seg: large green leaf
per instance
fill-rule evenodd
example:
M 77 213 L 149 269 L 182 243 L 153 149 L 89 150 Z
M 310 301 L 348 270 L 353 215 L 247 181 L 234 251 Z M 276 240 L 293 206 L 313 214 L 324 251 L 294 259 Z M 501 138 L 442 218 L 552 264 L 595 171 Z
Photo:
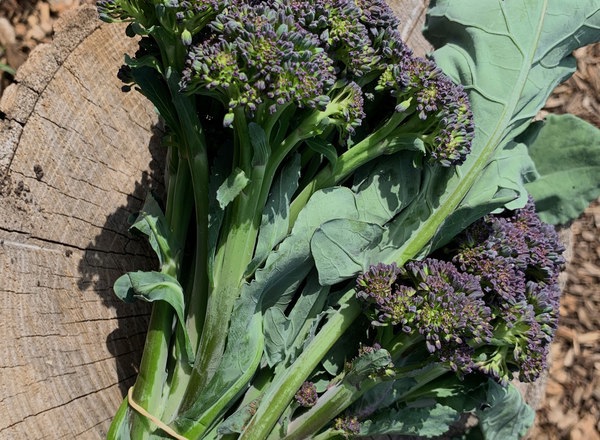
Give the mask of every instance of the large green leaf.
M 199 397 L 191 407 L 177 417 L 173 424 L 179 432 L 190 438 L 200 438 L 226 410 L 234 404 L 242 391 L 246 389 L 258 366 L 263 352 L 264 340 L 262 328 L 263 319 L 258 304 L 257 291 L 250 289 L 246 285 L 233 310 L 226 348 L 218 369 Z
M 465 224 L 481 216 L 481 207 L 460 205 L 476 198 L 479 191 L 497 190 L 501 201 L 525 200 L 527 193 L 522 176 L 531 173 L 530 163 L 524 163 L 522 169 L 507 169 L 497 168 L 498 172 L 488 173 L 482 178 L 487 167 L 514 142 L 515 137 L 524 132 L 555 86 L 569 76 L 575 69 L 575 63 L 571 53 L 575 48 L 600 39 L 600 6 L 596 0 L 574 0 L 569 2 L 567 15 L 563 0 L 479 0 L 475 8 L 472 0 L 434 0 L 429 11 L 424 35 L 438 48 L 432 55 L 444 72 L 465 86 L 474 112 L 475 136 L 471 153 L 464 164 L 456 168 L 454 174 L 444 176 L 435 170 L 430 173 L 428 190 L 401 215 L 392 230 L 398 234 L 390 237 L 390 243 L 397 245 L 398 249 L 386 256 L 385 260 L 402 262 L 427 252 L 432 240 L 457 209 L 462 208 Z M 503 183 L 507 179 L 515 183 L 510 198 Z M 436 242 L 442 242 L 448 237 L 437 237 Z M 499 208 L 491 204 L 490 210 Z
M 386 225 L 408 206 L 422 189 L 422 171 L 413 165 L 413 153 L 400 153 L 372 162 L 357 173 L 352 189 L 340 188 L 349 197 L 345 203 L 349 215 L 342 216 L 338 215 L 323 223 L 316 228 L 310 242 L 312 255 L 319 274 L 319 279 L 322 285 L 333 285 L 367 270 L 369 266 L 381 261 L 382 254 L 390 244 L 390 235 L 386 235 Z M 309 204 L 316 201 L 311 198 Z M 329 209 L 330 205 L 322 204 Z
M 535 141 L 530 145 L 529 152 L 541 177 L 526 186 L 535 200 L 537 209 L 542 219 L 551 224 L 563 224 L 578 217 L 588 205 L 592 201 L 600 196 L 600 130 L 592 125 L 572 115 L 548 115 Z

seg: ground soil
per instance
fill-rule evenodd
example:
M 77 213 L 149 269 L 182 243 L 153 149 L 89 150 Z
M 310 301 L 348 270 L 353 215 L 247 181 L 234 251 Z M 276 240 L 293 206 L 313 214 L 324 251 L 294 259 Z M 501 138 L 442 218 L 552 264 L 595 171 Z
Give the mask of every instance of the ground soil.
M 592 204 L 580 218 L 571 225 L 573 253 L 566 270 L 567 280 L 562 299 L 560 326 L 551 350 L 551 363 L 545 396 L 537 413 L 536 424 L 528 436 L 532 439 L 569 440 L 600 440 L 600 233 L 600 199 Z M 61 14 L 84 3 L 94 3 L 94 0 L 0 0 L 0 93 L 12 81 L 12 76 L 4 71 L 3 65 L 15 70 L 23 63 L 32 49 L 38 44 L 51 41 L 54 21 Z M 570 80 L 557 88 L 549 100 L 544 111 L 558 113 L 573 113 L 600 127 L 600 44 L 577 50 L 578 71 Z

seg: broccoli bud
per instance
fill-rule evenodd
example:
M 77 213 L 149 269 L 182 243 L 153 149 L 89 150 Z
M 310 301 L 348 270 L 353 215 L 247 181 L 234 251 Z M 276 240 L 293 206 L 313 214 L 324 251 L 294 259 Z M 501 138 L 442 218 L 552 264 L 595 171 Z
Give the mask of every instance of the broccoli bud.
M 424 337 L 427 350 L 431 353 L 441 350 L 446 343 L 452 348 L 467 342 L 480 343 L 490 340 L 491 330 L 489 323 L 490 311 L 483 301 L 478 278 L 469 274 L 460 272 L 452 263 L 429 258 L 421 262 L 410 262 L 400 269 L 393 265 L 379 264 L 370 268 L 368 272 L 357 278 L 357 297 L 369 304 L 367 314 L 371 316 L 375 325 L 391 325 L 396 326 L 405 333 L 417 332 Z
M 284 4 L 264 2 L 254 6 L 246 4 L 234 4 L 217 16 L 210 26 L 212 32 L 196 45 L 189 54 L 181 85 L 186 90 L 217 97 L 230 110 L 225 122 L 232 122 L 235 108 L 242 108 L 252 117 L 260 106 L 266 108 L 270 114 L 275 113 L 278 108 L 291 103 L 299 107 L 323 107 L 324 97 L 335 80 L 331 61 L 320 47 L 318 39 L 298 25 Z
M 303 407 L 309 408 L 313 406 L 317 403 L 318 397 L 316 386 L 311 382 L 305 381 L 299 391 L 295 394 L 295 399 L 298 404 Z

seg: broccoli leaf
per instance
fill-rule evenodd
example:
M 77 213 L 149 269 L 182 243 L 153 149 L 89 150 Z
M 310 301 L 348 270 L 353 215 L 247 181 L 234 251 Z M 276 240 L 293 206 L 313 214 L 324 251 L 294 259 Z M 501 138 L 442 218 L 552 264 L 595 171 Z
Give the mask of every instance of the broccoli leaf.
M 291 197 L 298 187 L 298 182 L 300 175 L 300 155 L 294 155 L 291 161 L 283 167 L 273 185 L 263 213 L 254 257 L 246 271 L 246 277 L 255 271 L 257 267 L 265 261 L 270 251 L 285 238 L 289 229 L 289 210 Z
M 308 276 L 306 284 L 300 295 L 287 315 L 280 308 L 274 307 L 268 309 L 264 314 L 265 354 L 268 364 L 274 366 L 285 360 L 293 361 L 303 344 L 314 320 L 322 310 L 327 297 L 328 287 L 320 285 L 314 273 Z
M 322 285 L 331 285 L 343 279 L 351 277 L 356 274 L 365 271 L 373 260 L 371 256 L 373 250 L 377 250 L 376 246 L 382 238 L 383 228 L 376 224 L 347 219 L 335 219 L 320 226 L 315 232 L 311 241 L 311 249 L 315 264 L 319 272 L 319 280 Z
M 258 298 L 260 292 L 246 284 L 233 310 L 226 348 L 219 367 L 212 378 L 199 397 L 190 408 L 178 416 L 174 423 L 180 433 L 193 429 L 193 437 L 198 438 L 239 396 L 240 392 L 245 389 L 253 376 L 262 356 L 264 341 L 262 326 L 263 320 L 258 305 Z
M 176 314 L 180 329 L 184 337 L 184 349 L 186 354 L 186 358 L 189 362 L 193 362 L 194 358 L 194 354 L 185 325 L 184 314 L 184 297 L 183 290 L 176 278 L 164 273 L 152 271 L 148 272 L 138 271 L 127 273 L 118 278 L 114 285 L 114 290 L 117 296 L 122 300 L 126 302 L 132 302 L 138 299 L 148 302 L 161 301 L 166 301 L 174 310 Z
M 400 435 L 416 435 L 422 437 L 428 438 L 441 435 L 448 431 L 450 425 L 456 421 L 460 414 L 452 408 L 439 404 L 433 406 L 415 407 L 409 407 L 397 410 L 392 408 L 384 409 L 371 419 L 361 424 L 360 436 L 367 436 L 391 434 Z
M 413 201 L 421 188 L 421 171 L 413 165 L 411 153 L 399 153 L 379 160 L 367 167 L 368 171 L 361 179 L 361 171 L 357 177 L 357 183 L 352 187 L 353 192 L 346 188 L 338 188 L 346 193 L 347 201 L 353 208 L 349 216 L 337 216 L 322 224 L 316 229 L 311 239 L 311 251 L 318 271 L 321 284 L 332 285 L 366 271 L 370 265 L 380 261 L 382 252 L 389 242 L 384 226 Z
M 537 171 L 542 175 L 539 179 L 527 184 L 527 188 L 534 198 L 539 215 L 546 222 L 552 224 L 563 224 L 578 217 L 588 205 L 600 195 L 600 130 L 592 125 L 572 115 L 548 115 L 537 137 L 528 150 L 536 165 Z
M 433 58 L 446 74 L 464 85 L 468 93 L 475 119 L 475 136 L 468 159 L 450 175 L 434 171 L 430 173 L 428 190 L 401 215 L 393 229 L 399 238 L 392 238 L 399 249 L 387 255 L 386 261 L 404 262 L 416 256 L 428 253 L 431 248 L 431 241 L 451 218 L 452 213 L 460 207 L 466 224 L 481 216 L 481 207 L 464 204 L 479 192 L 497 188 L 503 199 L 520 200 L 520 206 L 524 205 L 527 193 L 522 176 L 530 173 L 531 165 L 525 162 L 522 169 L 503 169 L 501 175 L 490 170 L 483 180 L 484 170 L 520 134 L 524 132 L 555 86 L 575 71 L 575 62 L 571 54 L 574 49 L 598 39 L 600 31 L 600 9 L 595 0 L 575 0 L 569 4 L 569 15 L 564 15 L 564 2 L 557 0 L 506 1 L 496 0 L 482 0 L 475 9 L 471 0 L 440 0 L 432 2 L 424 34 L 437 49 L 433 54 Z M 507 198 L 506 178 L 515 183 L 511 196 Z M 435 242 L 443 242 L 446 237 L 438 237 Z M 493 210 L 503 205 L 488 207 Z
M 236 168 L 219 188 L 217 191 L 216 197 L 222 210 L 237 197 L 249 183 L 249 180 L 243 170 Z
M 129 229 L 138 232 L 146 236 L 152 248 L 156 254 L 159 260 L 160 266 L 172 258 L 172 254 L 175 249 L 171 249 L 172 245 L 169 239 L 169 233 L 165 217 L 155 198 L 149 193 L 143 207 L 135 221 Z
M 436 249 L 442 246 L 477 219 L 489 213 L 500 210 L 504 207 L 511 209 L 522 207 L 523 200 L 527 198 L 527 193 L 520 190 L 527 179 L 536 174 L 535 167 L 528 154 L 526 144 L 511 142 L 497 153 L 493 159 L 484 169 L 478 182 L 467 194 L 456 210 L 445 221 L 437 232 L 431 248 Z M 487 186 L 485 182 L 491 183 Z
M 518 390 L 510 383 L 506 388 L 492 380 L 489 380 L 487 394 L 488 404 L 481 407 L 476 411 L 479 421 L 479 426 L 484 435 L 484 438 L 488 440 L 518 440 L 524 436 L 533 423 L 535 415 L 533 409 L 526 404 Z

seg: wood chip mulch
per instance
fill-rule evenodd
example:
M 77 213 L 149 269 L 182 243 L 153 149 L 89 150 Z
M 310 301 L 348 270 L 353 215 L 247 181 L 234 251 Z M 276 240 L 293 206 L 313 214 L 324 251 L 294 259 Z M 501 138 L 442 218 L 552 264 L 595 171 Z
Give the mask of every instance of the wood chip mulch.
M 600 219 L 600 199 L 589 207 L 583 215 L 572 224 L 573 255 L 566 270 L 567 280 L 561 303 L 561 321 L 551 351 L 551 365 L 544 398 L 537 412 L 536 424 L 527 437 L 534 440 L 600 440 Z M 51 41 L 53 22 L 62 12 L 93 0 L 0 0 L 0 63 L 16 69 L 26 58 L 28 53 L 38 44 Z M 556 113 L 573 113 L 600 128 L 600 43 L 575 51 L 579 71 L 570 79 L 558 87 L 548 101 L 545 111 Z M 0 95 L 12 78 L 1 70 Z

